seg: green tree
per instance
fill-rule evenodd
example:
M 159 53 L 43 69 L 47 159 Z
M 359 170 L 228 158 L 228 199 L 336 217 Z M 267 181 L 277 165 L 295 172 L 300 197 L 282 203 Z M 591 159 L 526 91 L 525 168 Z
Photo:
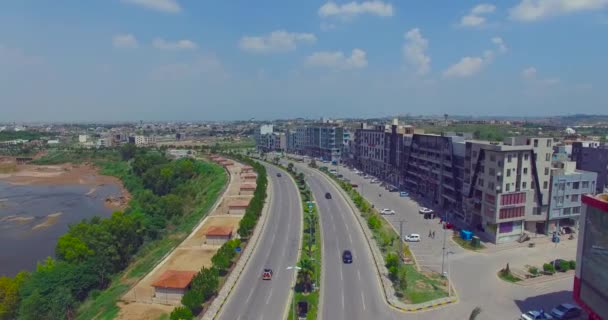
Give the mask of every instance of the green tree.
M 182 298 L 181 302 L 187 309 L 192 311 L 192 313 L 196 314 L 201 311 L 202 307 L 202 305 L 205 299 L 203 294 L 201 291 L 197 290 L 190 290 L 186 292 Z
M 120 149 L 121 158 L 126 161 L 131 159 L 134 158 L 137 151 L 137 147 L 132 143 L 126 143 L 121 146 Z
M 313 168 L 317 168 L 318 166 L 315 160 L 316 159 L 312 159 L 309 164 L 309 167 Z
M 193 279 L 191 285 L 191 290 L 199 291 L 202 295 L 204 300 L 211 298 L 217 291 L 219 286 L 219 274 L 216 268 L 207 268 L 203 267 L 197 274 Z
M 191 320 L 193 319 L 193 315 L 191 311 L 191 310 L 186 307 L 177 307 L 171 312 L 170 316 L 170 320 Z
M 80 238 L 73 235 L 69 233 L 66 233 L 58 239 L 55 251 L 57 258 L 63 260 L 76 263 L 81 262 L 95 254 L 95 252 L 89 248 L 85 242 Z
M 292 162 L 289 162 L 287 168 L 288 171 L 291 172 L 293 171 L 294 165 Z
M 24 282 L 29 277 L 29 273 L 25 272 L 19 272 L 14 278 L 4 277 L 0 277 L 0 320 L 14 319 L 17 313 L 19 303 L 20 299 L 19 295 L 19 291 Z

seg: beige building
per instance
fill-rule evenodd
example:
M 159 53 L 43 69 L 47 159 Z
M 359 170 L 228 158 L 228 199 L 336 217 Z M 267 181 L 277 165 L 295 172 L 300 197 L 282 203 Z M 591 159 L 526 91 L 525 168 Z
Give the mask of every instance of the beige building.
M 549 200 L 549 190 L 553 138 L 538 138 L 514 137 L 505 139 L 504 143 L 491 143 L 484 141 L 467 141 L 465 153 L 465 176 L 463 186 L 465 221 L 477 227 L 476 232 L 480 232 L 490 239 L 497 243 L 513 241 L 522 235 L 524 231 L 544 233 L 546 229 L 546 225 Z
M 239 189 L 239 195 L 253 195 L 255 191 L 256 187 L 256 185 L 252 183 L 242 183 Z
M 205 243 L 211 245 L 222 245 L 226 242 L 232 239 L 233 232 L 232 227 L 220 226 L 211 226 L 205 233 Z
M 193 278 L 197 272 L 193 271 L 188 271 L 166 270 L 152 285 L 156 291 L 153 298 L 154 302 L 172 305 L 178 303 L 180 303 L 183 296 L 187 291 Z
M 228 205 L 228 214 L 245 214 L 245 212 L 249 205 L 250 200 L 232 200 Z

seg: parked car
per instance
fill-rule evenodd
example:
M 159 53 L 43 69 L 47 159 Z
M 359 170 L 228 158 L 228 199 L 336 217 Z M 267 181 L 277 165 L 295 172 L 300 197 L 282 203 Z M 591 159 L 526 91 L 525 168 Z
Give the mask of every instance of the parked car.
M 394 192 L 398 191 L 398 188 L 396 186 L 390 185 L 388 187 L 388 191 L 390 192 Z
M 375 178 L 371 180 L 370 183 L 378 183 L 379 181 L 379 180 Z
M 269 268 L 265 268 L 263 271 L 262 278 L 264 280 L 272 280 L 273 270 Z
M 454 225 L 450 222 L 444 222 L 443 225 L 444 229 L 453 229 Z
M 433 212 L 433 210 L 425 207 L 421 207 L 419 210 L 419 213 L 422 214 L 429 214 Z
M 348 264 L 352 263 L 353 262 L 353 258 L 352 254 L 350 250 L 344 250 L 342 256 L 343 263 Z
M 550 314 L 545 312 L 541 309 L 542 310 L 532 310 L 525 313 L 520 316 L 520 320 L 546 320 L 553 319 L 553 318 Z
M 409 195 L 409 193 L 405 191 L 402 191 L 399 193 L 400 197 L 408 197 Z
M 353 183 L 350 185 L 354 188 L 358 188 L 358 185 Z
M 565 303 L 557 306 L 551 310 L 551 314 L 554 318 L 555 319 L 575 319 L 581 316 L 582 312 L 581 308 L 575 305 L 567 303 Z
M 330 193 L 328 191 L 325 195 L 325 198 L 328 199 L 332 199 L 332 197 Z
M 420 242 L 421 240 L 421 238 L 419 234 L 409 234 L 411 235 L 406 235 L 404 239 L 409 242 Z
M 336 174 L 337 172 L 338 171 L 334 169 L 330 169 L 329 172 L 333 174 Z
M 364 179 L 368 179 L 372 177 L 371 176 L 367 174 L 366 173 L 363 177 Z
M 282 174 L 281 173 L 277 173 L 276 176 L 278 177 L 282 177 Z
M 391 209 L 385 208 L 381 210 L 380 213 L 384 215 L 394 215 L 395 213 L 395 211 Z

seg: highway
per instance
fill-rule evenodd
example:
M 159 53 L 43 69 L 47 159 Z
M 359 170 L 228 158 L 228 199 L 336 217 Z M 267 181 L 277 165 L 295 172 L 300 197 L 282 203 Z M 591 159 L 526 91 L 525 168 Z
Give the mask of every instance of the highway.
M 312 170 L 299 163 L 297 169 L 304 173 L 315 198 L 320 218 L 323 246 L 323 258 L 320 303 L 320 319 L 329 320 L 352 319 L 394 319 L 397 315 L 385 302 L 384 297 L 369 247 L 350 207 L 334 185 L 329 182 L 321 173 Z M 342 252 L 347 249 L 353 252 L 353 264 L 344 264 L 342 260 Z M 332 199 L 325 199 L 327 191 L 332 195 Z
M 301 235 L 302 209 L 296 186 L 287 173 L 273 166 L 266 165 L 269 180 L 272 190 L 272 197 L 267 220 L 257 247 L 237 283 L 219 314 L 219 319 L 238 320 L 283 319 L 289 304 L 289 295 L 294 274 L 286 268 L 297 263 L 299 242 Z M 263 268 L 272 268 L 274 272 L 273 279 L 268 282 L 261 279 Z M 277 177 L 278 172 L 282 172 L 282 177 Z

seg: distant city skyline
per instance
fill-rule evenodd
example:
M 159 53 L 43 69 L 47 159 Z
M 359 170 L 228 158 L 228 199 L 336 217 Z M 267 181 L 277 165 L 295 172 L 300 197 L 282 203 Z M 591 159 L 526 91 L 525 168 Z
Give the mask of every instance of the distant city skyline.
M 608 45 L 603 39 L 608 31 L 608 1 L 580 0 L 575 7 L 564 0 L 461 1 L 457 2 L 429 1 L 300 1 L 295 3 L 273 0 L 259 0 L 255 4 L 242 0 L 215 2 L 188 0 L 124 0 L 44 3 L 32 0 L 12 0 L 0 5 L 0 122 L 70 121 L 83 122 L 190 120 L 202 121 L 303 118 L 378 118 L 408 114 L 435 115 L 542 117 L 576 114 L 605 114 L 608 97 L 607 65 Z

